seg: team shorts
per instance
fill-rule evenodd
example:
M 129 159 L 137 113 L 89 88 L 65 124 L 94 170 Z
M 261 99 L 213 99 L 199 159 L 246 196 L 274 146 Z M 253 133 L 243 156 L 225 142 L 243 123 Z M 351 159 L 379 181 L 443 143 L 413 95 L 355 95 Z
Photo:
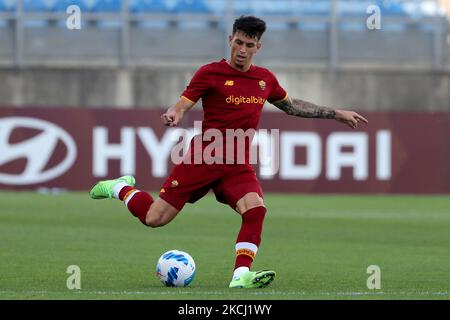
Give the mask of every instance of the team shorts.
M 232 209 L 236 209 L 236 203 L 249 192 L 256 192 L 263 199 L 263 194 L 262 189 L 252 166 L 248 164 L 188 164 L 182 163 L 174 167 L 172 172 L 163 185 L 159 196 L 178 210 L 182 209 L 186 203 L 194 203 L 203 197 L 212 189 L 218 201 L 229 205 Z

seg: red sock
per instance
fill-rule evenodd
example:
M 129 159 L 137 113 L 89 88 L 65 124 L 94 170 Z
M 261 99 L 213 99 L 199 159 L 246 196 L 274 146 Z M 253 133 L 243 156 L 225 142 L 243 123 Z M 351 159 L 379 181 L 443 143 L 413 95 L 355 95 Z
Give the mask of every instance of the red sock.
M 147 225 L 145 221 L 148 211 L 154 200 L 150 194 L 136 189 L 130 186 L 124 186 L 119 193 L 119 199 L 125 202 L 127 201 L 127 207 L 132 214 L 140 220 L 143 224 Z M 129 200 L 128 199 L 131 196 Z
M 236 254 L 235 269 L 239 267 L 246 267 L 250 268 L 256 254 L 257 249 L 261 242 L 261 238 L 263 222 L 267 208 L 261 207 L 256 207 L 245 212 L 242 216 L 242 225 L 236 241 Z
M 120 190 L 119 195 L 119 199 L 122 201 L 124 201 L 125 196 L 131 191 L 136 189 L 130 186 L 125 186 Z
M 237 269 L 239 267 L 248 267 L 250 270 L 251 265 L 253 261 L 253 257 L 252 259 L 250 256 L 242 254 L 241 254 L 237 256 L 235 262 L 235 268 L 233 269 Z

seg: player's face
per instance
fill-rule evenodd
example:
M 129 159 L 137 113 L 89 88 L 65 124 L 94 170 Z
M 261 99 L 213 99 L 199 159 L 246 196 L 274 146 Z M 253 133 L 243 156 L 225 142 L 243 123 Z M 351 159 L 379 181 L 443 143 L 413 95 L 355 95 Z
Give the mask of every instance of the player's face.
M 230 62 L 233 67 L 243 70 L 247 70 L 252 63 L 253 56 L 257 53 L 261 47 L 261 43 L 259 42 L 257 38 L 253 38 L 246 36 L 242 31 L 238 31 L 233 35 L 229 37 L 229 43 L 231 50 L 231 57 Z

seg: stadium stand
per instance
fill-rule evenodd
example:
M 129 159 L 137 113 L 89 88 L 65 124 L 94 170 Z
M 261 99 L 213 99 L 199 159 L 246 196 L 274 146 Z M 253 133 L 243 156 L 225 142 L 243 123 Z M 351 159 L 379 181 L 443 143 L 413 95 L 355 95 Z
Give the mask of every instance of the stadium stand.
M 12 19 L 13 19 L 14 12 L 16 9 L 16 1 L 14 0 L 0 0 L 0 29 L 6 28 L 10 27 Z
M 171 11 L 164 0 L 131 0 L 129 6 L 130 12 L 135 14 L 136 13 L 167 13 Z
M 132 25 L 135 29 L 137 27 L 151 29 L 164 29 L 169 27 L 170 23 L 165 17 L 161 18 L 160 15 L 163 14 L 170 14 L 172 9 L 168 5 L 165 0 L 131 0 L 129 3 L 129 10 L 132 15 L 131 20 Z M 146 19 L 141 19 L 140 17 L 147 14 L 159 15 Z
M 204 0 L 179 0 L 174 7 L 173 11 L 177 13 L 201 13 L 205 14 L 210 13 L 209 7 L 207 5 Z
M 117 13 L 121 11 L 121 8 L 122 4 L 120 0 L 91 0 L 94 4 L 92 8 L 92 11 L 97 12 L 115 12 Z
M 266 47 L 287 46 L 282 58 L 292 62 L 329 64 L 332 54 L 337 62 L 365 62 L 378 64 L 389 62 L 394 65 L 398 62 L 437 67 L 449 61 L 449 45 L 445 40 L 449 32 L 448 18 L 436 0 L 336 0 L 334 7 L 331 0 L 127 0 L 127 8 L 122 0 L 0 0 L 0 28 L 3 32 L 2 51 L 17 55 L 14 35 L 17 21 L 25 27 L 23 41 L 33 40 L 25 45 L 23 54 L 30 57 L 39 52 L 37 61 L 45 61 L 46 57 L 54 57 L 56 52 L 66 52 L 59 47 L 66 42 L 67 30 L 58 33 L 54 28 L 66 28 L 66 10 L 69 5 L 78 5 L 83 13 L 82 29 L 90 31 L 69 36 L 84 44 L 94 43 L 83 48 L 79 47 L 69 55 L 61 56 L 61 60 L 78 57 L 83 62 L 85 54 L 92 48 L 92 58 L 97 56 L 96 46 L 103 40 L 96 41 L 95 37 L 116 43 L 108 45 L 117 61 L 123 61 L 125 47 L 136 61 L 150 61 L 154 59 L 168 59 L 173 55 L 164 38 L 172 37 L 170 43 L 178 42 L 187 46 L 178 56 L 186 61 L 212 57 L 225 47 L 211 48 L 194 47 L 190 44 L 198 41 L 197 30 L 201 31 L 207 41 L 212 44 L 218 43 L 214 37 L 222 37 L 229 31 L 229 18 L 244 14 L 254 14 L 264 18 L 272 32 L 265 36 Z M 382 32 L 370 32 L 367 28 L 368 6 L 375 4 L 380 8 L 382 16 Z M 260 57 L 271 60 L 280 59 L 278 50 L 266 49 Z M 53 43 L 52 52 L 35 51 L 37 45 L 45 47 L 44 43 Z M 15 15 L 19 1 L 23 1 L 23 14 Z M 125 27 L 129 30 L 129 37 L 123 38 Z M 99 55 L 98 61 L 103 61 Z
M 226 41 L 233 19 L 240 14 L 255 14 L 265 19 L 269 29 L 263 39 L 263 50 L 257 55 L 255 63 L 274 69 L 293 95 L 301 95 L 325 103 L 333 102 L 348 105 L 364 102 L 370 110 L 388 109 L 390 105 L 420 109 L 425 105 L 431 110 L 448 110 L 448 73 L 450 69 L 449 15 L 450 5 L 447 0 L 447 15 L 437 0 L 335 0 L 335 7 L 332 0 L 130 0 L 122 0 L 0 0 L 0 80 L 6 84 L 0 94 L 3 104 L 23 105 L 28 104 L 50 105 L 95 106 L 136 105 L 140 107 L 163 105 L 170 95 L 181 90 L 195 68 L 203 63 L 225 57 L 229 54 Z M 82 12 L 81 30 L 67 30 L 66 25 L 66 9 L 71 4 L 78 5 Z M 374 3 L 379 6 L 382 16 L 382 29 L 372 31 L 367 28 L 367 6 Z M 433 95 L 411 97 L 399 83 L 410 82 L 410 87 L 426 86 Z M 64 85 L 71 89 L 68 95 L 58 89 L 42 94 L 40 88 L 48 83 L 60 84 L 62 75 L 71 74 L 64 78 Z M 85 93 L 87 69 L 96 89 Z M 367 94 L 368 86 L 372 92 L 389 92 L 381 99 Z M 117 91 L 116 81 L 127 83 L 124 95 Z M 11 77 L 10 71 L 16 68 L 24 71 L 18 76 Z M 419 76 L 411 78 L 408 72 L 423 72 Z M 16 86 L 17 80 L 25 86 Z M 19 95 L 22 89 L 27 95 Z
M 332 9 L 331 0 L 326 0 L 232 0 L 236 14 L 298 15 L 311 15 L 318 16 L 329 15 Z M 417 1 L 411 0 L 407 1 L 381 0 L 337 0 L 337 11 L 346 14 L 363 14 L 368 5 L 376 5 L 380 7 L 383 14 L 391 16 L 416 16 L 436 14 L 438 7 L 434 1 Z M 227 0 L 128 0 L 130 12 L 170 12 L 211 13 L 224 14 L 227 7 Z M 78 5 L 82 11 L 109 12 L 120 12 L 122 4 L 122 0 L 23 0 L 25 11 L 63 11 L 70 5 Z M 0 11 L 12 11 L 16 9 L 18 0 L 0 0 Z
M 211 13 L 208 6 L 204 0 L 180 0 L 176 2 L 174 7 L 172 11 L 176 14 L 180 16 L 191 15 L 207 15 Z M 177 24 L 179 28 L 186 28 L 190 29 L 195 28 L 202 28 L 204 29 L 208 27 L 209 23 L 208 21 L 204 21 L 193 18 L 187 20 L 183 19 L 179 20 Z
M 24 0 L 23 3 L 23 8 L 25 12 L 49 12 L 54 11 L 57 9 L 58 5 L 58 1 L 56 0 Z
M 332 1 L 328 0 L 232 0 L 235 15 L 252 14 L 272 16 L 329 16 L 332 11 Z M 438 14 L 438 7 L 434 1 L 417 1 L 411 0 L 407 1 L 381 0 L 372 1 L 362 0 L 336 0 L 337 13 L 342 16 L 360 16 L 366 14 L 366 10 L 369 5 L 377 5 L 384 16 L 417 17 Z M 131 13 L 159 13 L 163 12 L 208 14 L 213 13 L 220 15 L 225 15 L 227 8 L 227 0 L 128 0 L 128 8 Z M 122 7 L 122 0 L 23 0 L 25 12 L 44 12 L 65 11 L 69 5 L 78 5 L 83 12 L 120 12 Z M 0 11 L 15 11 L 18 0 L 0 0 Z
M 0 11 L 6 12 L 10 12 L 16 10 L 16 0 L 0 0 Z

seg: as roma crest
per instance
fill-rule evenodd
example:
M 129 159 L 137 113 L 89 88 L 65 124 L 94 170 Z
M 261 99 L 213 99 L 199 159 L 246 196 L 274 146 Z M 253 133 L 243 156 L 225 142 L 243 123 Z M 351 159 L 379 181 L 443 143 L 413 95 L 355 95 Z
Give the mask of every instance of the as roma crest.
M 259 85 L 263 91 L 264 90 L 266 89 L 266 82 L 263 80 L 262 79 L 259 83 Z

